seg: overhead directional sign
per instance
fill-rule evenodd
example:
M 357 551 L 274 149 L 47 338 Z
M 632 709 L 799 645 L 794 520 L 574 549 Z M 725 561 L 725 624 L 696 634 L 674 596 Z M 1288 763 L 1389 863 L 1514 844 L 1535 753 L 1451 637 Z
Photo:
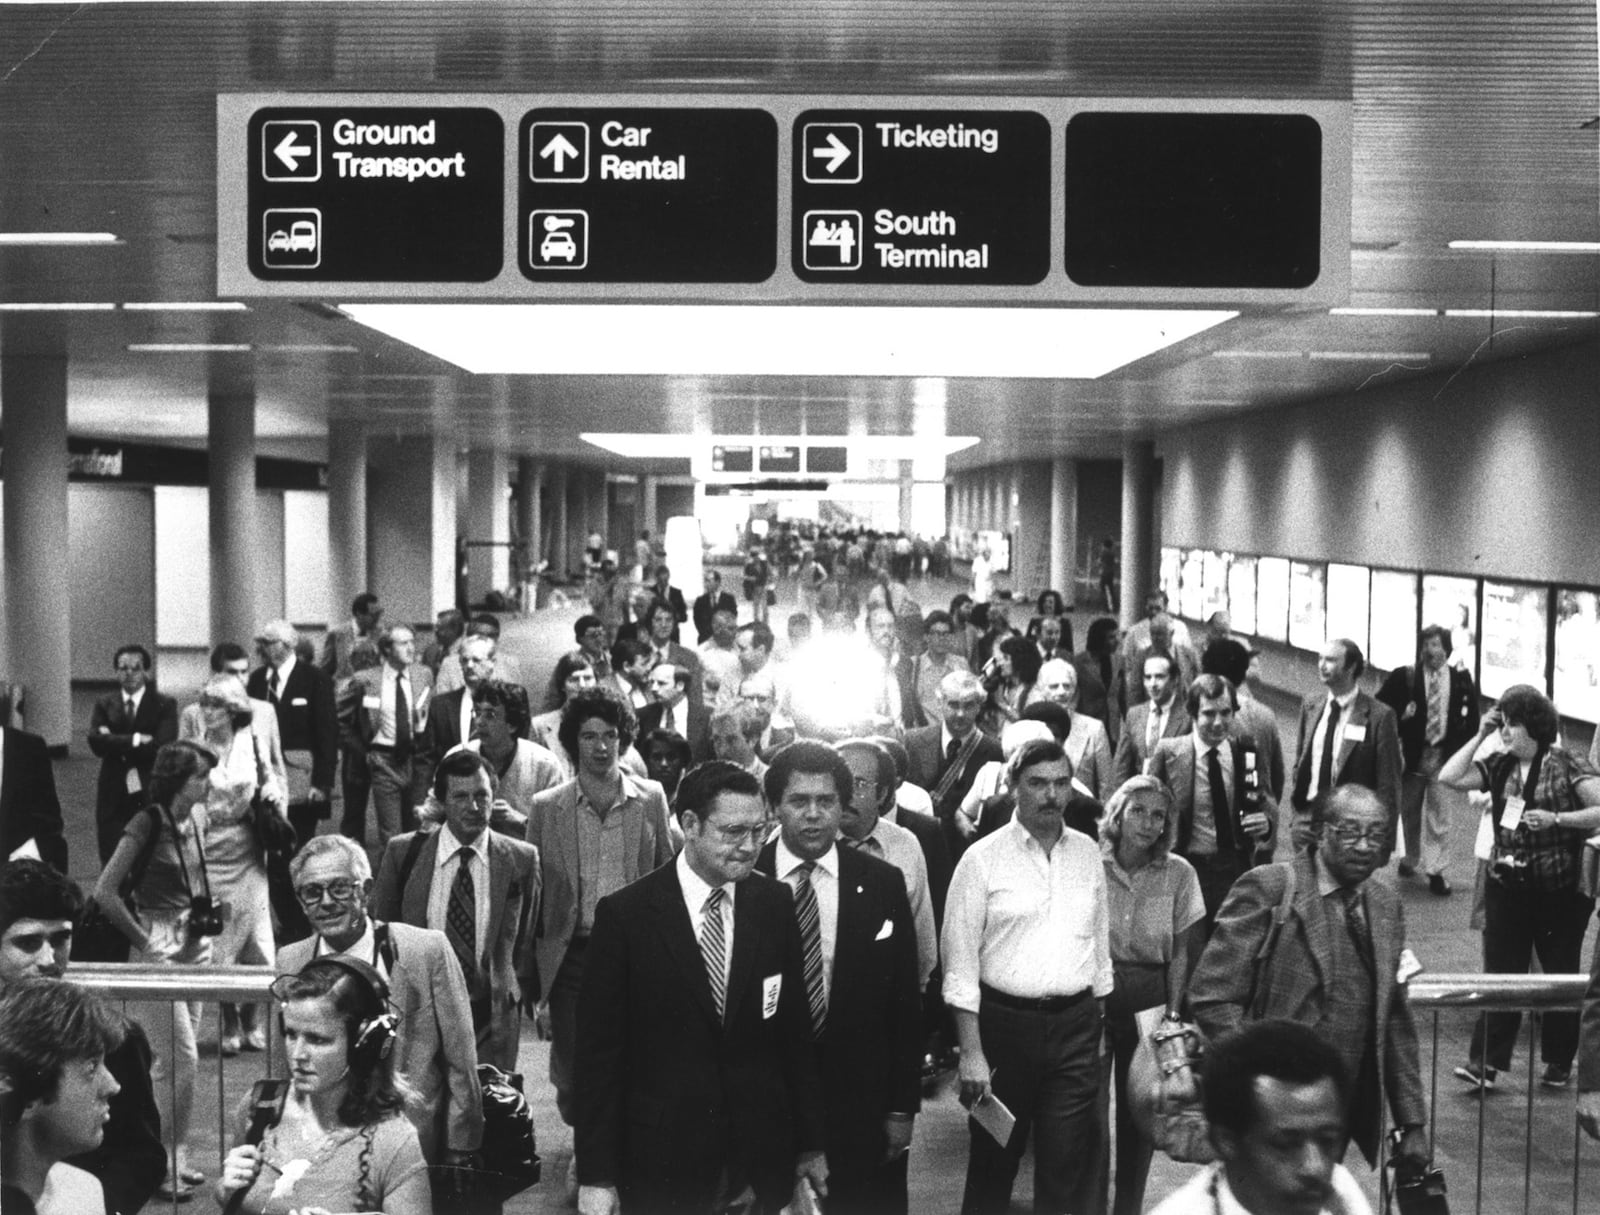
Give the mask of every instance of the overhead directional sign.
M 529 111 L 521 122 L 519 181 L 519 263 L 524 276 L 540 282 L 612 282 L 755 283 L 767 280 L 775 270 L 778 203 L 777 124 L 769 113 L 756 109 L 568 107 Z
M 1050 122 L 1040 113 L 1012 111 L 872 111 L 805 111 L 795 120 L 792 225 L 793 273 L 806 282 L 897 284 L 1031 284 L 1043 281 L 1050 269 Z
M 249 138 L 247 250 L 250 272 L 261 279 L 286 281 L 487 282 L 499 275 L 503 265 L 504 167 L 504 123 L 492 109 L 440 107 L 351 107 L 262 108 L 250 119 Z

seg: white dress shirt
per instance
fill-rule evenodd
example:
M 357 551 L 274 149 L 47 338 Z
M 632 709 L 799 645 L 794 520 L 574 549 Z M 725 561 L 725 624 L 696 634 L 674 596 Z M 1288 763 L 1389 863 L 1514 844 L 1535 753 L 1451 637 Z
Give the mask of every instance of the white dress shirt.
M 832 968 L 836 945 L 839 895 L 838 848 L 836 843 L 822 856 L 817 858 L 810 879 L 818 907 L 819 929 L 825 994 L 831 991 Z M 794 891 L 800 880 L 799 869 L 804 862 L 792 853 L 780 835 L 775 845 L 774 874 Z
M 439 844 L 429 896 L 426 927 L 445 932 L 451 888 L 461 863 L 459 853 L 462 846 L 446 822 L 438 831 Z M 475 900 L 475 945 L 481 960 L 486 952 L 489 918 L 489 831 L 487 827 L 469 847 L 473 853 L 472 870 Z
M 1330 705 L 1336 700 L 1340 706 L 1340 717 L 1334 732 L 1333 742 L 1335 762 L 1342 747 L 1349 722 L 1351 707 L 1360 689 L 1352 688 L 1350 692 L 1340 697 L 1329 696 L 1313 729 L 1310 776 L 1307 794 L 1307 803 L 1315 799 L 1320 791 L 1320 778 L 1326 722 Z M 1337 767 L 1332 769 L 1333 778 L 1337 779 Z
M 1067 996 L 1091 989 L 1097 998 L 1109 995 L 1113 987 L 1104 868 L 1098 846 L 1078 832 L 1065 828 L 1049 853 L 1015 820 L 972 845 L 957 864 L 947 896 L 941 947 L 945 966 L 943 996 L 951 1008 L 978 1012 L 981 983 L 1020 999 Z
M 1215 749 L 1202 742 L 1196 730 L 1191 732 L 1194 761 L 1194 812 L 1191 823 L 1190 855 L 1212 855 L 1218 851 L 1215 813 L 1211 795 L 1208 754 L 1213 748 L 1217 751 L 1228 801 L 1226 809 L 1233 807 L 1234 759 L 1231 739 L 1226 739 Z
M 698 945 L 704 923 L 705 905 L 712 888 L 689 866 L 686 853 L 680 852 L 675 862 L 679 883 L 691 923 L 692 932 Z M 737 883 L 729 882 L 720 887 L 726 892 L 719 909 L 723 920 L 724 960 L 724 977 L 728 975 L 733 950 L 734 910 Z

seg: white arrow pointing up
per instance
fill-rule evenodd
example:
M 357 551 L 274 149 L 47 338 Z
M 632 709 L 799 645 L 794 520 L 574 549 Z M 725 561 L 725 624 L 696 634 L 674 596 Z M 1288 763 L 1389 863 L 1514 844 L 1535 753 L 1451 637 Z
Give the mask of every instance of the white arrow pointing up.
M 300 158 L 310 156 L 313 148 L 297 144 L 296 139 L 298 132 L 292 129 L 274 149 L 275 154 L 291 172 L 298 172 L 300 168 Z
M 811 153 L 813 157 L 827 159 L 826 172 L 835 173 L 852 154 L 848 146 L 839 139 L 836 134 L 829 132 L 827 136 L 827 147 L 814 148 Z
M 567 158 L 577 159 L 580 155 L 579 149 L 563 135 L 558 133 L 540 151 L 540 157 L 550 157 L 553 161 L 553 168 L 556 173 L 562 172 Z

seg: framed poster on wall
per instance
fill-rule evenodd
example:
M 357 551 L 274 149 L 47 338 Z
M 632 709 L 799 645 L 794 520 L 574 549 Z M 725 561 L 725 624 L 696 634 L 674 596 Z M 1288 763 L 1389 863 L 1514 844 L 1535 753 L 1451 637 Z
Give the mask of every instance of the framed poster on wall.
M 1161 549 L 1160 568 L 1160 588 L 1167 596 L 1169 605 L 1177 605 L 1180 600 L 1180 584 L 1181 554 L 1179 549 L 1165 546 Z
M 1438 624 L 1451 630 L 1452 648 L 1451 662 L 1478 677 L 1477 660 L 1479 625 L 1477 614 L 1478 583 L 1475 579 L 1425 574 L 1422 579 L 1422 627 Z
M 1212 551 L 1206 551 L 1203 557 L 1204 599 L 1200 620 L 1208 620 L 1216 612 L 1225 612 L 1229 610 L 1229 592 L 1227 574 L 1231 554 Z
M 1257 561 L 1257 608 L 1256 635 L 1280 642 L 1287 642 L 1290 598 L 1290 563 L 1284 558 L 1262 556 Z
M 1548 590 L 1543 586 L 1485 581 L 1483 585 L 1480 686 L 1485 695 L 1497 697 L 1512 685 L 1525 683 L 1546 691 L 1546 645 L 1548 622 Z
M 1560 588 L 1557 592 L 1557 620 L 1555 634 L 1553 696 L 1556 707 L 1562 714 L 1592 723 L 1600 723 L 1600 593 L 1586 589 Z
M 1180 595 L 1178 602 L 1178 614 L 1190 620 L 1201 620 L 1204 601 L 1204 549 L 1183 550 L 1182 557 Z
M 1290 646 L 1319 653 L 1327 640 L 1326 565 L 1319 563 L 1291 561 L 1289 581 L 1290 608 L 1288 637 Z
M 1370 647 L 1368 656 L 1371 665 L 1380 669 L 1391 670 L 1411 665 L 1415 661 L 1418 602 L 1418 578 L 1415 572 L 1374 569 L 1371 576 Z
M 1327 613 L 1326 632 L 1328 638 L 1341 637 L 1353 639 L 1365 654 L 1370 654 L 1369 626 L 1370 616 L 1371 570 L 1365 566 L 1330 563 L 1327 569 L 1326 594 Z
M 1228 574 L 1228 606 L 1233 628 L 1237 632 L 1249 635 L 1257 634 L 1257 558 L 1235 555 L 1229 565 Z

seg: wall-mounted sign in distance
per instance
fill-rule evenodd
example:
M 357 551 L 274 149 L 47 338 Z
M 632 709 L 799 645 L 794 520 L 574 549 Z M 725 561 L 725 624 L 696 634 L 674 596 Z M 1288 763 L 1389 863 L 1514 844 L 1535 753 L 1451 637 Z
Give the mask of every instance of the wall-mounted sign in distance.
M 251 274 L 274 281 L 489 282 L 501 273 L 504 202 L 504 123 L 494 109 L 444 106 L 351 107 L 285 107 L 256 110 L 248 125 L 247 254 Z
M 768 280 L 776 268 L 777 198 L 777 124 L 770 114 L 755 109 L 564 107 L 532 110 L 521 119 L 519 165 L 519 263 L 524 276 L 539 282 L 695 282 L 753 283 Z
M 801 113 L 793 125 L 792 244 L 794 274 L 805 282 L 890 284 L 1029 285 L 1045 279 L 1050 263 L 1050 122 L 1041 114 L 1022 111 L 814 110 Z

